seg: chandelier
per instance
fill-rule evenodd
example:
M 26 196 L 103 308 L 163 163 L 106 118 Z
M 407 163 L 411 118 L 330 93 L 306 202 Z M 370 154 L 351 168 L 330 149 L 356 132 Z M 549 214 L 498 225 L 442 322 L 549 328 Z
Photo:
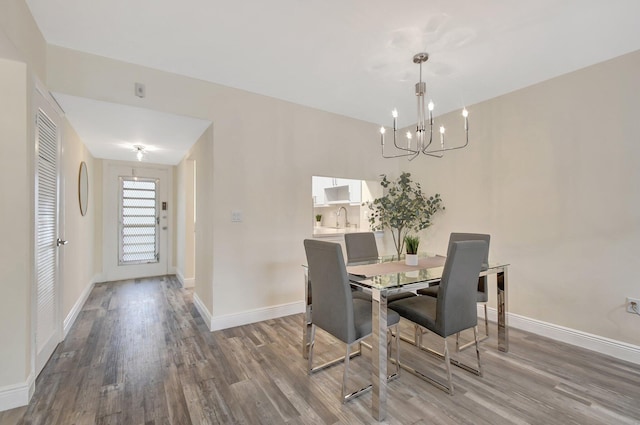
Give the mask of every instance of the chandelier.
M 427 61 L 429 57 L 429 53 L 419 53 L 413 56 L 413 62 L 419 65 L 420 69 L 420 80 L 415 86 L 415 92 L 417 99 L 417 110 L 418 120 L 416 126 L 416 137 L 415 147 L 412 143 L 413 136 L 409 130 L 406 134 L 406 147 L 399 145 L 397 138 L 397 123 L 398 113 L 396 109 L 392 110 L 393 124 L 393 144 L 401 153 L 385 155 L 385 136 L 386 130 L 384 126 L 380 128 L 382 155 L 385 158 L 394 158 L 407 156 L 409 160 L 415 159 L 420 153 L 433 157 L 442 158 L 445 151 L 465 148 L 468 144 L 469 140 L 468 135 L 469 124 L 468 123 L 468 111 L 464 107 L 461 114 L 464 118 L 465 144 L 452 147 L 446 147 L 445 142 L 445 127 L 439 126 L 440 142 L 439 146 L 432 146 L 433 138 L 433 127 L 434 123 L 433 116 L 434 103 L 430 101 L 425 109 L 426 83 L 422 81 L 422 64 Z

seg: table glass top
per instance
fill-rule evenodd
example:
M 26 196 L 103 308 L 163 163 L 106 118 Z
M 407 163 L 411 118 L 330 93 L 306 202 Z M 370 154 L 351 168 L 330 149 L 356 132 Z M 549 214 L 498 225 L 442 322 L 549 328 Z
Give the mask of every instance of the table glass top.
M 421 256 L 419 266 L 406 266 L 403 261 L 397 261 L 397 256 L 380 257 L 378 262 L 367 265 L 348 266 L 349 278 L 352 283 L 370 289 L 374 288 L 390 290 L 394 288 L 405 290 L 416 289 L 440 281 L 444 268 L 445 257 L 437 256 L 433 257 Z M 508 263 L 492 262 L 484 266 L 480 276 L 494 274 L 504 270 Z M 370 268 L 373 276 L 366 271 Z M 388 263 L 383 268 L 381 263 Z M 376 273 L 383 270 L 381 274 Z

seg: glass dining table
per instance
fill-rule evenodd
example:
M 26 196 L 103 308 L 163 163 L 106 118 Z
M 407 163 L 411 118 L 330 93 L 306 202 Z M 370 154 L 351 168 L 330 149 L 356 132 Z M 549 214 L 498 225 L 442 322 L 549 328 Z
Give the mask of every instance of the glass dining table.
M 387 385 L 387 363 L 388 359 L 386 331 L 387 325 L 387 298 L 392 294 L 422 289 L 439 282 L 442 276 L 446 258 L 442 256 L 430 256 L 420 255 L 418 266 L 406 266 L 404 260 L 398 261 L 397 255 L 380 257 L 377 262 L 347 266 L 347 270 L 351 284 L 366 292 L 370 293 L 372 297 L 372 415 L 378 422 L 386 419 Z M 499 351 L 508 352 L 509 348 L 508 338 L 507 307 L 508 264 L 501 262 L 491 262 L 484 266 L 479 276 L 496 275 L 496 283 L 497 327 L 497 345 Z M 308 358 L 312 308 L 312 299 L 311 288 L 306 267 L 304 267 L 305 291 L 306 308 L 303 323 L 302 353 L 304 358 Z

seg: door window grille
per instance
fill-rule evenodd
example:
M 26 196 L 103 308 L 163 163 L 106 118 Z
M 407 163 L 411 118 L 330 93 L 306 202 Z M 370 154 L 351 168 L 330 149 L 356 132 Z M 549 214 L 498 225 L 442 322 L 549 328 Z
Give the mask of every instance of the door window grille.
M 159 219 L 157 212 L 158 208 L 157 196 L 158 180 L 150 179 L 127 177 L 120 177 L 121 186 L 121 219 L 119 265 L 154 263 L 159 261 L 158 247 L 159 241 L 158 223 Z

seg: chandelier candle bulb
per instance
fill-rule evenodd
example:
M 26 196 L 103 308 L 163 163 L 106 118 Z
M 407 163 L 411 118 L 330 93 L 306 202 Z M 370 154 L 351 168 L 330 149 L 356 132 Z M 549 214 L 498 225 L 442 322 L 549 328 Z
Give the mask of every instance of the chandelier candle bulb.
M 441 147 L 442 148 L 444 148 L 444 138 L 445 128 L 442 126 L 441 125 L 439 132 L 440 130 Z
M 380 128 L 381 140 L 381 144 L 384 148 L 384 140 L 385 128 L 383 127 Z
M 397 121 L 398 113 L 396 109 L 395 108 L 392 112 L 393 122 L 393 130 L 396 131 L 397 129 Z
M 433 123 L 433 119 L 432 112 L 434 108 L 434 104 L 431 100 L 428 105 L 429 115 L 429 123 L 432 127 Z
M 465 130 L 468 130 L 468 112 L 465 107 L 462 112 L 462 116 L 464 117 L 464 126 Z

